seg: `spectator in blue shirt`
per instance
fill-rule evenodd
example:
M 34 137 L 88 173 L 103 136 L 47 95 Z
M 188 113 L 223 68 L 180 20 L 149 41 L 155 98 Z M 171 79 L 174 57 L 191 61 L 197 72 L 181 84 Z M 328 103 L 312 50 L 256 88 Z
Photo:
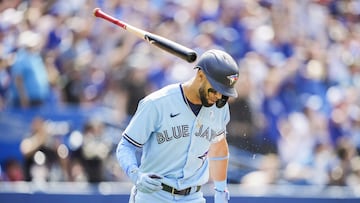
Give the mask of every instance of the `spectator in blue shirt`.
M 10 70 L 13 84 L 10 93 L 10 105 L 17 107 L 26 108 L 30 107 L 39 106 L 45 103 L 50 93 L 48 77 L 46 68 L 43 59 L 40 54 L 39 48 L 41 45 L 41 36 L 31 31 L 25 31 L 20 35 L 19 40 L 19 49 L 17 50 L 15 60 Z

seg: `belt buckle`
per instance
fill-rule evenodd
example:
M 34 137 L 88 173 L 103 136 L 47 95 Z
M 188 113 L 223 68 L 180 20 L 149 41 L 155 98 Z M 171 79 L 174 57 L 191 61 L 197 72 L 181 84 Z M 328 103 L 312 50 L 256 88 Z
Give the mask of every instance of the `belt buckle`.
M 175 189 L 176 188 L 172 187 L 171 194 L 174 195 L 175 193 Z

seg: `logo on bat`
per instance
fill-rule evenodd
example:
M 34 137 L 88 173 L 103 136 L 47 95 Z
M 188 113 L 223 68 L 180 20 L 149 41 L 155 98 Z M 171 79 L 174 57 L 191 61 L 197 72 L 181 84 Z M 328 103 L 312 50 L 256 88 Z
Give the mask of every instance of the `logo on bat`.
M 144 38 L 146 40 L 151 44 L 153 44 L 157 42 L 148 35 L 145 35 Z

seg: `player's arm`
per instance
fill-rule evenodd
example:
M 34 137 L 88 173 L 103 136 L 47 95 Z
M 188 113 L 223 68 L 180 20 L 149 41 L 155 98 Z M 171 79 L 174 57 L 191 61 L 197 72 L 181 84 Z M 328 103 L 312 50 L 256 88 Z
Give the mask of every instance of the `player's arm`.
M 222 181 L 226 180 L 227 176 L 228 158 L 229 154 L 228 145 L 225 137 L 218 142 L 212 144 L 209 151 L 210 167 L 210 176 L 213 181 Z
M 118 145 L 116 153 L 118 161 L 120 165 L 123 170 L 129 177 L 136 186 L 139 191 L 147 193 L 154 192 L 162 189 L 161 182 L 160 183 L 161 176 L 153 172 L 144 172 L 139 169 L 139 165 L 137 159 L 137 150 L 143 148 L 152 132 L 156 123 L 158 115 L 157 111 L 153 104 L 151 100 L 147 99 L 142 99 L 139 103 L 137 110 L 135 114 L 125 130 L 124 129 L 123 135 Z
M 142 192 L 149 193 L 157 191 L 162 189 L 161 182 L 158 180 L 162 178 L 160 175 L 153 173 L 144 173 L 140 172 L 136 157 L 136 152 L 139 146 L 134 145 L 134 141 L 126 135 L 124 135 L 118 145 L 116 153 L 118 161 L 121 167 L 128 176 L 136 186 L 136 188 Z
M 138 166 L 136 157 L 136 153 L 137 147 L 131 143 L 126 139 L 123 136 L 117 147 L 116 154 L 119 163 L 121 167 L 128 176 L 134 182 L 136 181 L 136 177 L 134 177 L 134 173 L 137 169 L 138 171 Z
M 229 155 L 229 151 L 228 144 L 226 138 L 226 127 L 224 127 L 223 131 L 213 140 L 208 153 L 210 164 L 210 176 L 211 180 L 215 183 L 221 182 L 224 183 L 225 181 L 225 185 L 226 187 L 227 174 Z M 230 119 L 230 115 L 228 103 L 225 103 L 227 104 L 223 107 L 224 111 L 224 126 L 226 126 Z M 220 190 L 225 190 L 225 188 L 218 186 Z
M 213 182 L 214 182 L 215 190 L 215 202 L 226 202 L 229 198 L 229 194 L 227 190 L 227 171 L 228 167 L 229 151 L 227 141 L 224 136 L 224 138 L 223 138 L 219 141 L 212 144 L 209 151 L 210 169 L 210 177 Z
M 148 136 L 152 130 L 154 119 L 150 116 L 155 115 L 153 105 L 151 101 L 144 99 L 139 102 L 137 110 L 135 114 L 132 118 L 130 122 L 124 131 L 121 139 L 117 146 L 116 155 L 119 163 L 121 167 L 124 171 L 135 183 L 137 177 L 134 177 L 134 173 L 138 170 L 138 164 L 136 156 L 136 151 L 142 148 L 144 144 L 149 137 Z

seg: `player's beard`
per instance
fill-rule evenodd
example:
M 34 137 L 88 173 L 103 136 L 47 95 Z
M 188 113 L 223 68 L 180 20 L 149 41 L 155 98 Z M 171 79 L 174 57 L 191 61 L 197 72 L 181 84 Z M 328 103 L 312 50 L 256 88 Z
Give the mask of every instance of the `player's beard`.
M 208 107 L 212 107 L 210 106 L 214 105 L 209 103 L 207 98 L 208 94 L 209 93 L 205 90 L 204 86 L 201 86 L 199 89 L 199 93 L 201 102 L 203 106 Z

